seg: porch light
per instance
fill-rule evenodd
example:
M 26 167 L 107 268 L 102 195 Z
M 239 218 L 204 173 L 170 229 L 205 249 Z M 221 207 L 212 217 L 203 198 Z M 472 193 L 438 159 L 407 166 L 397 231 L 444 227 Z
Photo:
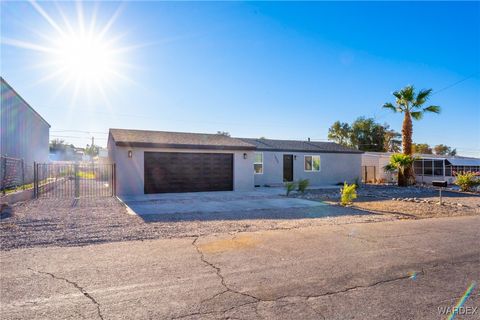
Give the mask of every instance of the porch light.
M 246 159 L 247 159 L 247 153 L 243 153 L 243 158 Z
M 131 150 L 129 150 L 128 153 L 128 158 L 132 158 L 132 154 L 133 154 Z
M 294 154 L 294 160 L 298 159 L 297 158 L 296 154 L 295 156 Z

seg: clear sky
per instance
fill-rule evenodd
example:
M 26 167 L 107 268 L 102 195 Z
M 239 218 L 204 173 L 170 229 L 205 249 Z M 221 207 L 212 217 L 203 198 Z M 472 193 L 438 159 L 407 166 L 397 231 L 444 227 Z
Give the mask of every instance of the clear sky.
M 429 115 L 414 124 L 414 142 L 434 144 L 443 143 L 457 148 L 459 154 L 480 156 L 480 2 L 345 2 L 329 3 L 247 2 L 186 3 L 151 2 L 53 3 L 1 2 L 1 74 L 52 126 L 50 135 L 84 147 L 93 134 L 98 144 L 105 146 L 108 128 L 123 128 L 214 133 L 219 130 L 230 132 L 233 136 L 296 139 L 326 139 L 329 126 L 336 120 L 350 122 L 360 116 L 374 117 L 400 132 L 402 117 L 381 108 L 384 102 L 393 101 L 392 92 L 409 84 L 438 91 L 429 102 L 442 106 L 441 115 Z M 81 46 L 91 39 L 102 49 L 94 52 L 100 56 L 93 64 L 83 65 L 90 53 Z M 89 38 L 82 37 L 81 29 L 93 30 Z

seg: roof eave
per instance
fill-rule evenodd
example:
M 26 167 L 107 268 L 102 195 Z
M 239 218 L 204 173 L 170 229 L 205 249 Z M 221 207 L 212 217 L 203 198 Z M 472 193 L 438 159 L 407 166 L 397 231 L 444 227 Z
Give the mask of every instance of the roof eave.
M 354 150 L 350 151 L 330 150 L 305 150 L 291 149 L 271 148 L 256 148 L 257 151 L 261 151 L 282 152 L 295 152 L 316 153 L 335 153 L 356 154 L 362 154 L 365 152 L 361 151 L 358 151 Z
M 161 148 L 184 149 L 191 149 L 214 150 L 256 150 L 255 146 L 249 147 L 251 146 L 239 146 L 217 145 L 206 145 L 184 144 L 177 144 L 161 143 L 139 142 L 135 142 L 115 141 L 116 146 L 126 147 L 149 148 Z

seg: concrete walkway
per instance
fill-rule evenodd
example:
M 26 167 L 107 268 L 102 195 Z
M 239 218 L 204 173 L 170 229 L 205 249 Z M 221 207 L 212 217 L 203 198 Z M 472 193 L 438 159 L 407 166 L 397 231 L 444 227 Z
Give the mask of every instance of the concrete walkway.
M 359 319 L 446 319 L 445 310 L 454 306 L 469 286 L 477 284 L 466 301 L 463 310 L 470 313 L 457 319 L 480 319 L 480 298 L 478 286 L 480 275 L 479 216 L 326 226 L 295 229 L 144 241 L 119 242 L 81 247 L 59 247 L 20 249 L 0 252 L 0 281 L 2 289 L 0 308 L 1 319 L 164 319 Z

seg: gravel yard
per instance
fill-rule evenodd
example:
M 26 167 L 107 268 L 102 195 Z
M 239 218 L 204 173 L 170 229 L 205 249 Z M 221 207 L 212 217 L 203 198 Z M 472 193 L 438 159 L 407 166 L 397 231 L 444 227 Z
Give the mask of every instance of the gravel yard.
M 441 217 L 465 215 L 476 215 L 480 214 L 480 195 L 448 191 L 443 191 L 443 205 L 438 205 L 439 199 L 439 191 L 433 188 L 419 187 L 408 187 L 404 188 L 395 186 L 371 185 L 361 186 L 357 191 L 358 197 L 355 201 L 352 207 L 361 210 L 365 210 L 381 214 L 392 214 L 399 218 L 410 218 L 414 219 L 421 218 Z M 306 199 L 324 201 L 328 203 L 338 203 L 340 195 L 339 190 L 333 189 L 321 189 L 317 190 L 310 190 L 304 195 L 296 195 Z
M 298 208 L 277 210 L 231 211 L 227 213 L 218 213 L 218 219 L 213 219 L 205 220 L 201 213 L 177 216 L 173 215 L 167 219 L 163 216 L 141 217 L 128 214 L 124 206 L 116 198 L 104 198 L 80 200 L 76 206 L 72 207 L 72 200 L 54 199 L 40 199 L 15 205 L 7 210 L 11 212 L 10 216 L 4 214 L 0 224 L 0 246 L 3 251 L 15 248 L 38 246 L 74 246 L 105 242 L 193 236 L 217 233 L 221 233 L 278 229 L 288 229 L 302 227 L 360 222 L 370 222 L 391 220 L 395 218 L 388 214 L 368 214 L 364 211 L 336 206 L 322 206 L 322 208 Z
M 0 227 L 0 246 L 3 251 L 15 248 L 38 246 L 74 246 L 105 242 L 194 236 L 218 233 L 229 233 L 278 229 L 290 229 L 304 227 L 362 222 L 374 222 L 391 220 L 480 214 L 480 196 L 476 195 L 448 192 L 444 192 L 445 206 L 438 206 L 438 192 L 432 189 L 412 187 L 406 188 L 373 185 L 360 188 L 358 192 L 359 197 L 352 207 L 344 207 L 337 205 L 339 198 L 339 189 L 329 189 L 309 190 L 305 195 L 293 195 L 311 200 L 322 201 L 331 205 L 312 208 L 300 208 L 242 211 L 233 210 L 223 213 L 205 215 L 200 212 L 196 213 L 173 215 L 136 216 L 128 214 L 124 206 L 115 198 L 82 199 L 73 207 L 71 199 L 40 199 L 15 205 L 3 211 Z M 407 199 L 408 201 L 391 200 L 394 199 Z

